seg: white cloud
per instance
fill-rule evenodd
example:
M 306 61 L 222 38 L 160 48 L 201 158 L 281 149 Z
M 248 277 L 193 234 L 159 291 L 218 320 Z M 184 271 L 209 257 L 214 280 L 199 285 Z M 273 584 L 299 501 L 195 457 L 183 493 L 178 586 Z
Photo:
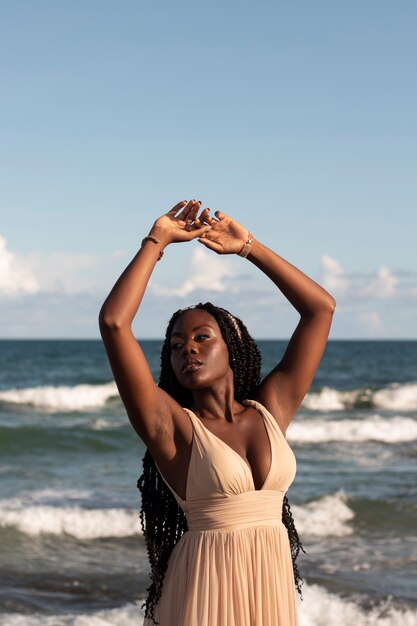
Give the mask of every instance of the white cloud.
M 74 254 L 61 252 L 48 253 L 50 254 L 36 252 L 28 256 L 28 260 L 37 278 L 41 291 L 75 293 L 84 291 L 93 288 L 95 281 L 91 273 L 99 261 L 94 255 L 83 253 Z
M 401 294 L 406 298 L 413 298 L 413 286 L 406 286 L 405 280 L 400 280 L 400 277 L 395 275 L 391 269 L 385 265 L 381 265 L 377 272 L 371 274 L 363 272 L 349 275 L 337 260 L 324 254 L 321 258 L 322 278 L 322 284 L 331 294 L 337 297 L 343 297 L 346 302 L 346 297 L 349 296 L 349 302 L 366 299 L 373 300 L 378 300 L 389 299 Z
M 395 294 L 395 289 L 399 281 L 399 278 L 395 276 L 389 268 L 383 265 L 378 270 L 376 278 L 370 282 L 370 284 L 364 289 L 364 294 L 379 299 L 392 298 Z
M 123 250 L 112 250 L 106 255 L 97 256 L 85 253 L 49 252 L 33 252 L 24 256 L 15 253 L 8 249 L 5 239 L 0 237 L 0 297 L 7 300 L 7 307 L 0 307 L 0 323 L 1 335 L 6 337 L 97 336 L 97 315 L 103 300 L 125 265 Z M 297 321 L 295 311 L 269 280 L 252 265 L 235 257 L 219 256 L 197 246 L 190 255 L 174 257 L 172 263 L 167 263 L 168 255 L 158 267 L 158 273 L 154 275 L 143 307 L 137 321 L 137 336 L 157 337 L 161 335 L 172 311 L 190 304 L 196 297 L 200 301 L 209 300 L 233 312 L 247 323 L 253 335 L 259 337 L 290 336 Z M 321 282 L 338 300 L 332 337 L 415 337 L 415 300 L 417 293 L 415 272 L 394 272 L 384 264 L 376 272 L 348 273 L 339 261 L 327 255 L 321 258 L 322 275 Z
M 161 296 L 176 296 L 183 297 L 188 295 L 197 290 L 203 289 L 208 291 L 223 292 L 228 288 L 226 279 L 236 276 L 238 271 L 232 259 L 218 258 L 211 253 L 202 248 L 198 248 L 193 251 L 190 266 L 190 274 L 178 288 L 167 287 L 154 283 L 150 286 L 153 294 Z
M 0 236 L 0 295 L 13 296 L 21 294 L 33 294 L 39 291 L 39 285 L 36 276 L 26 259 L 19 257 L 8 249 L 6 240 Z
M 339 262 L 331 257 L 323 254 L 321 258 L 322 278 L 323 287 L 328 290 L 334 297 L 345 295 L 349 289 L 350 285 L 350 281 L 346 278 L 345 273 Z
M 360 322 L 368 329 L 372 331 L 379 331 L 383 329 L 384 325 L 378 313 L 374 311 L 370 312 L 365 312 L 358 315 Z
M 118 249 L 113 251 L 112 256 L 115 259 L 121 258 L 125 258 L 127 256 L 127 252 L 126 251 L 121 249 Z
M 6 240 L 0 236 L 0 296 L 7 297 L 13 297 L 44 292 L 53 292 L 76 293 L 94 289 L 97 284 L 97 268 L 100 267 L 99 259 L 93 255 L 84 253 L 76 253 L 54 252 L 50 253 L 34 252 L 25 256 L 17 254 L 8 249 Z

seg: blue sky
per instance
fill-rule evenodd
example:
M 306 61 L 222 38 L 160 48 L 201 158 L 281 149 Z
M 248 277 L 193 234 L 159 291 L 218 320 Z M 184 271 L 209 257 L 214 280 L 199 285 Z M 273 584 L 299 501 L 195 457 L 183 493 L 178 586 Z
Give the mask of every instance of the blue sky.
M 182 199 L 194 197 L 235 217 L 265 243 L 324 285 L 335 295 L 338 303 L 332 338 L 417 338 L 417 180 L 416 173 L 417 123 L 417 4 L 411 1 L 245 2 L 154 2 L 127 1 L 39 2 L 1 0 L 0 5 L 0 190 L 0 336 L 5 337 L 98 337 L 97 314 L 101 302 L 156 217 Z M 160 337 L 172 310 L 205 299 L 227 307 L 245 320 L 255 337 L 288 338 L 298 319 L 289 305 L 257 270 L 240 258 L 218 257 L 195 244 L 171 246 L 155 272 L 134 330 L 142 337 Z

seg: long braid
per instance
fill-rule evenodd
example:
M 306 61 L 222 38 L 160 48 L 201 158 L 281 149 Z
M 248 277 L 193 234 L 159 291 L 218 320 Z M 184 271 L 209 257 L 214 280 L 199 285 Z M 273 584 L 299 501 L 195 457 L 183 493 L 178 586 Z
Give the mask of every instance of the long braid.
M 162 586 L 170 555 L 177 542 L 188 529 L 186 518 L 173 495 L 163 480 L 148 449 L 143 458 L 143 473 L 137 482 L 142 498 L 140 518 L 149 558 L 151 585 L 147 588 L 148 596 L 142 607 L 145 606 L 145 617 L 150 617 L 156 625 L 155 610 L 162 592 Z M 210 303 L 200 304 L 188 308 L 205 310 L 216 320 L 228 349 L 230 366 L 233 372 L 235 399 L 240 402 L 255 395 L 260 383 L 261 355 L 255 342 L 240 319 L 232 315 L 227 311 Z M 190 408 L 192 404 L 192 394 L 179 384 L 172 369 L 170 340 L 174 324 L 187 309 L 175 312 L 168 325 L 161 353 L 161 369 L 159 385 L 183 407 Z M 282 520 L 287 529 L 290 543 L 295 584 L 300 596 L 302 580 L 295 562 L 300 550 L 304 550 L 298 536 L 288 502 L 285 495 L 282 510 Z
M 295 526 L 293 517 L 287 497 L 285 494 L 283 501 L 282 516 L 282 520 L 287 529 L 290 545 L 292 560 L 294 579 L 296 588 L 302 600 L 302 591 L 301 587 L 304 581 L 300 575 L 296 560 L 301 549 L 306 554 Z
M 140 517 L 143 534 L 147 548 L 151 570 L 150 574 L 151 584 L 147 589 L 148 595 L 146 602 L 146 617 L 151 616 L 154 622 L 157 623 L 154 618 L 154 611 L 161 594 L 163 581 L 170 555 L 175 545 L 188 528 L 186 517 L 160 476 L 149 450 L 147 450 L 143 458 L 143 474 L 139 479 L 137 485 L 142 497 L 142 503 L 140 513 Z

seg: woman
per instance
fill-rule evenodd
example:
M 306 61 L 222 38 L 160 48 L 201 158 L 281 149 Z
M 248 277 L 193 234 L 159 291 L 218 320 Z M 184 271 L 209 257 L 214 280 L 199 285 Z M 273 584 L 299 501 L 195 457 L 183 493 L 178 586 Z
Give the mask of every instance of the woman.
M 100 315 L 100 328 L 117 385 L 134 429 L 147 446 L 143 474 L 138 484 L 142 492 L 141 516 L 151 564 L 152 583 L 146 605 L 145 625 L 182 626 L 293 626 L 297 624 L 294 584 L 300 584 L 297 568 L 292 563 L 300 547 L 285 495 L 295 475 L 295 458 L 285 439 L 285 433 L 312 381 L 325 348 L 335 305 L 334 298 L 300 271 L 256 240 L 241 224 L 218 211 L 215 219 L 195 200 L 181 202 L 156 221 L 137 254 L 121 276 L 103 305 Z M 156 386 L 144 355 L 130 328 L 153 270 L 168 244 L 195 239 L 217 254 L 238 254 L 245 257 L 267 275 L 301 315 L 299 323 L 279 364 L 259 383 L 260 354 L 242 322 L 223 309 L 206 304 L 176 312 L 169 324 L 162 353 L 161 383 Z

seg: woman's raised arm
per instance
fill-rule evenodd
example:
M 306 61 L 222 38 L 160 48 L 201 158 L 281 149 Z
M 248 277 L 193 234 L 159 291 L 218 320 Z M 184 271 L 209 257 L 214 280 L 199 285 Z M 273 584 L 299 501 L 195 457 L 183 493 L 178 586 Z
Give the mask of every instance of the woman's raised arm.
M 335 307 L 335 299 L 320 286 L 290 263 L 256 240 L 251 241 L 247 230 L 236 221 L 220 212 L 216 212 L 217 220 L 205 217 L 205 221 L 212 227 L 199 241 L 219 254 L 239 253 L 247 243 L 247 258 L 270 278 L 300 314 L 300 320 L 293 334 L 283 357 L 276 367 L 266 376 L 259 389 L 258 398 L 270 411 L 275 417 L 284 433 L 310 386 L 322 357 L 327 340 Z
M 130 420 L 137 433 L 147 443 L 161 437 L 167 430 L 167 417 L 172 416 L 176 406 L 175 401 L 156 385 L 144 354 L 132 332 L 131 325 L 140 305 L 149 280 L 156 263 L 161 257 L 165 247 L 170 243 L 189 241 L 200 236 L 207 230 L 208 226 L 192 227 L 193 223 L 201 206 L 200 201 L 181 202 L 155 222 L 148 237 L 144 241 L 139 251 L 120 277 L 102 306 L 99 317 L 100 331 L 119 392 Z

